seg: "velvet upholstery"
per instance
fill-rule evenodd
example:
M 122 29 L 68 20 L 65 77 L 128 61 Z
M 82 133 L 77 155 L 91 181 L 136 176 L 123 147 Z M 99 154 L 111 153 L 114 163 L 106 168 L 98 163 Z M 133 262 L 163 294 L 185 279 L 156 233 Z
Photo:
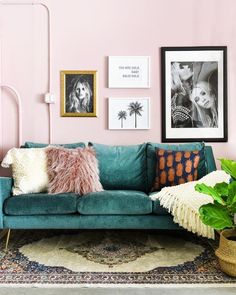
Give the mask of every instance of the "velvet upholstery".
M 168 209 L 166 209 L 160 205 L 160 201 L 159 200 L 155 200 L 154 202 L 153 200 L 153 208 L 152 210 L 153 214 L 160 215 L 167 215 L 169 214 L 167 210 Z
M 70 214 L 66 215 L 46 215 L 24 216 L 4 216 L 4 222 L 5 228 L 20 229 L 181 229 L 177 224 L 173 223 L 173 218 L 170 214 L 166 215 L 158 216 L 153 214 L 145 215 L 89 215 Z
M 4 203 L 4 213 L 7 215 L 40 215 L 61 214 L 68 214 L 77 212 L 77 203 L 78 195 L 73 193 L 57 194 L 52 195 L 43 193 L 39 193 L 35 194 L 28 194 L 24 195 L 24 194 L 7 198 Z
M 160 201 L 157 199 L 153 201 L 152 202 L 152 213 L 158 215 L 167 215 L 169 214 L 168 210 L 163 207 L 160 205 Z M 149 194 L 149 197 L 153 195 L 154 194 L 156 194 L 156 192 L 153 192 Z
M 53 146 L 60 146 L 65 148 L 72 149 L 80 147 L 85 147 L 85 144 L 81 142 L 77 143 L 67 144 L 51 144 Z M 24 146 L 22 147 L 27 148 L 43 148 L 49 145 L 50 144 L 45 143 L 39 143 L 29 142 L 25 142 Z
M 0 179 L 0 228 L 23 229 L 130 229 L 181 229 L 178 225 L 173 222 L 173 218 L 165 209 L 160 206 L 159 201 L 151 201 L 146 194 L 140 191 L 147 191 L 147 174 L 148 176 L 148 188 L 151 188 L 155 174 L 156 157 L 155 152 L 155 147 L 169 148 L 173 150 L 191 149 L 193 150 L 202 148 L 202 143 L 192 143 L 181 145 L 153 144 L 122 147 L 112 147 L 94 144 L 97 149 L 97 156 L 100 160 L 101 176 L 106 187 L 112 189 L 114 183 L 117 189 L 128 189 L 137 190 L 140 192 L 124 191 L 121 197 L 109 199 L 108 191 L 100 201 L 92 195 L 88 195 L 81 198 L 77 195 L 71 196 L 67 194 L 59 200 L 60 197 L 56 199 L 49 199 L 57 196 L 44 195 L 44 199 L 39 198 L 34 200 L 35 196 L 27 195 L 24 200 L 25 206 L 15 204 L 20 196 L 12 198 L 11 193 L 13 182 L 11 178 L 4 177 Z M 119 210 L 125 205 L 125 209 L 131 205 L 129 201 L 136 198 L 140 204 L 131 209 L 140 210 L 139 206 L 144 206 L 148 211 L 154 213 L 134 214 L 128 213 L 124 215 L 114 213 L 107 215 L 105 207 L 112 212 Z M 211 147 L 204 147 L 206 160 L 204 164 L 207 173 L 216 169 L 214 158 Z M 78 213 L 78 210 L 98 210 L 95 208 L 89 208 L 90 201 L 94 205 L 100 208 L 100 214 L 83 215 Z M 28 215 L 6 215 L 3 210 L 3 203 L 7 208 L 9 203 L 14 202 L 11 208 L 15 214 L 23 213 Z M 88 208 L 82 207 L 86 204 L 88 204 Z M 68 205 L 69 198 L 73 198 Z M 56 204 L 50 201 L 56 201 Z M 58 207 L 58 200 L 60 204 Z
M 146 144 L 125 146 L 112 146 L 93 143 L 89 143 L 94 147 L 97 157 L 99 164 L 100 176 L 100 180 L 102 184 L 104 189 L 111 190 L 120 190 L 125 189 L 134 190 L 147 191 L 146 159 Z
M 190 150 L 188 151 L 199 150 L 204 149 L 204 151 L 203 155 L 200 160 L 198 167 L 198 178 L 204 177 L 203 176 L 207 173 L 211 172 L 212 171 L 207 172 L 206 169 L 205 151 L 204 143 L 195 142 L 197 143 L 192 142 L 194 143 L 180 144 L 171 144 L 147 143 L 147 175 L 148 187 L 148 191 L 150 191 L 154 182 L 155 177 L 156 159 L 156 148 L 159 148 L 168 150 L 179 151 Z M 213 161 L 214 163 L 214 159 L 213 157 Z
M 210 173 L 211 172 L 216 170 L 217 169 L 213 153 L 212 147 L 210 146 L 205 146 L 205 158 L 206 162 L 205 160 L 206 168 L 206 174 Z
M 10 195 L 11 197 L 11 192 L 13 184 L 13 179 L 9 177 L 0 177 L 0 228 L 4 228 L 3 219 L 3 206 L 5 199 L 7 199 Z
M 78 200 L 78 213 L 85 215 L 108 215 L 112 214 L 117 215 L 125 215 L 144 214 L 148 214 L 152 213 L 152 202 L 148 195 L 143 192 L 139 191 L 119 190 L 110 190 L 106 191 L 98 192 L 88 194 Z

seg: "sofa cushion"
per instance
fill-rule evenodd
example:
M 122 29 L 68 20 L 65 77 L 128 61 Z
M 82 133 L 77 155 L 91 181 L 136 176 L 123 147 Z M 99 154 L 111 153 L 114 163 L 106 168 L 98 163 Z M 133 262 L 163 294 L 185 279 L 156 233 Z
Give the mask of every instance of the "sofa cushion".
M 197 143 L 192 142 L 194 143 L 181 144 L 177 144 L 177 145 L 173 144 L 151 143 L 147 143 L 147 175 L 148 187 L 148 191 L 150 191 L 153 185 L 155 179 L 156 173 L 156 161 L 157 163 L 156 154 L 156 148 L 159 148 L 169 150 L 178 151 L 182 151 L 189 150 L 187 151 L 199 150 L 203 149 L 203 151 L 198 167 L 198 179 L 206 175 L 206 166 L 205 151 L 205 147 L 204 143 L 196 142 Z
M 165 209 L 162 205 L 161 207 L 160 202 L 157 198 L 156 200 L 153 200 L 152 203 L 152 213 L 158 215 L 168 215 L 170 214 L 167 209 Z M 156 192 L 153 192 L 149 194 L 149 197 L 154 194 L 156 194 Z
M 50 144 L 51 145 L 55 146 L 59 146 L 70 149 L 74 149 L 80 147 L 85 147 L 85 144 L 81 142 L 77 143 L 65 144 Z M 41 143 L 29 142 L 25 142 L 24 146 L 21 147 L 28 148 L 43 148 L 48 146 L 49 145 L 48 143 Z
M 77 212 L 77 203 L 78 195 L 72 193 L 52 195 L 41 193 L 36 194 L 29 194 L 10 197 L 5 200 L 4 205 L 4 210 L 5 214 L 10 215 L 40 215 L 45 214 L 43 215 L 56 214 L 68 214 Z
M 125 146 L 113 146 L 91 143 L 90 143 L 94 148 L 96 152 L 97 157 L 99 164 L 100 176 L 100 180 L 105 190 L 106 189 L 127 189 L 134 190 L 147 191 L 146 159 L 146 144 Z
M 107 215 L 114 214 L 125 215 L 146 214 L 150 214 L 152 211 L 152 202 L 150 198 L 144 193 L 140 191 L 122 190 L 108 190 L 102 192 L 90 193 L 86 195 L 78 200 L 78 213 L 86 215 Z

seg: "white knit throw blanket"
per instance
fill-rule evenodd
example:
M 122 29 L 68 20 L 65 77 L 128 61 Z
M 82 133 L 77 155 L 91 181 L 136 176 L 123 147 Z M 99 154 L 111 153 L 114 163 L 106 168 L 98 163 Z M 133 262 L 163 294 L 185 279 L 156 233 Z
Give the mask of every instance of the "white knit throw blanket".
M 189 231 L 196 233 L 201 236 L 214 239 L 214 229 L 202 223 L 198 211 L 201 205 L 214 202 L 211 196 L 197 192 L 194 187 L 198 183 L 203 183 L 210 186 L 214 186 L 216 183 L 225 182 L 229 183 L 230 177 L 225 171 L 219 170 L 216 171 L 212 172 L 197 181 L 194 181 L 179 185 L 170 187 L 165 187 L 159 192 L 150 196 L 152 200 L 160 199 L 160 204 L 165 208 L 172 214 L 174 218 L 173 221 Z

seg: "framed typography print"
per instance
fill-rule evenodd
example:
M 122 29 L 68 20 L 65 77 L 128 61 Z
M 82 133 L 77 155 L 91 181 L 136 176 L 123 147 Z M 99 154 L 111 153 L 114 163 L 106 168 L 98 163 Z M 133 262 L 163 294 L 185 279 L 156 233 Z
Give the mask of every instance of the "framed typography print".
M 109 108 L 108 106 L 109 114 L 109 129 L 127 130 L 128 129 L 132 130 L 145 129 L 149 129 L 150 125 L 149 112 L 150 112 L 149 99 L 148 97 L 139 98 L 135 97 L 131 97 L 127 98 L 109 98 Z
M 61 71 L 61 116 L 66 117 L 96 117 L 96 100 L 97 96 L 96 91 L 96 81 L 97 71 Z
M 227 141 L 227 55 L 227 48 L 223 46 L 221 47 L 212 46 L 212 47 L 161 47 L 162 71 L 162 142 L 180 142 L 203 141 L 213 142 L 222 141 Z
M 111 88 L 150 88 L 150 56 L 109 56 L 108 61 L 108 87 Z

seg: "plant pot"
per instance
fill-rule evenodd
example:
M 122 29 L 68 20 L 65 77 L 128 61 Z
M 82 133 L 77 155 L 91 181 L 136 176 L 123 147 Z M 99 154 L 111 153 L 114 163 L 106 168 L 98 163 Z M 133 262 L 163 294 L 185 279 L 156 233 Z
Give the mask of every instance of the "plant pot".
M 230 240 L 229 238 L 231 237 L 236 238 L 236 230 L 234 229 L 226 229 L 228 230 L 223 230 L 220 235 L 220 242 L 219 247 L 215 252 L 216 255 L 219 259 L 219 263 L 222 271 L 231 276 L 236 277 L 236 240 Z

